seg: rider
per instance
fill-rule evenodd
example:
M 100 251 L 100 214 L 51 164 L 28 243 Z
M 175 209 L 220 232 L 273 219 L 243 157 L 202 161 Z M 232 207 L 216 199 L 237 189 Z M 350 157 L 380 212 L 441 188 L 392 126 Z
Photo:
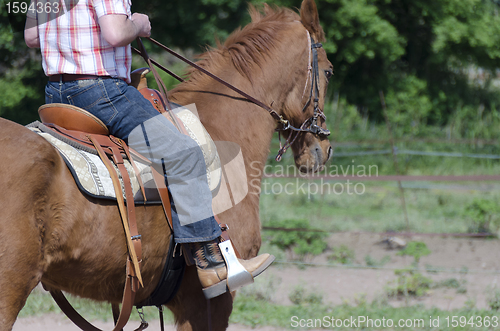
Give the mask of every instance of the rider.
M 43 69 L 49 80 L 45 89 L 46 103 L 68 103 L 84 109 L 96 116 L 106 124 L 111 134 L 128 142 L 131 147 L 146 155 L 153 150 L 151 161 L 164 169 L 175 207 L 173 211 L 174 236 L 176 243 L 185 244 L 195 260 L 199 278 L 206 296 L 210 298 L 226 292 L 227 268 L 219 247 L 221 231 L 212 211 L 212 197 L 206 178 L 206 168 L 202 151 L 190 137 L 181 133 L 152 106 L 135 88 L 130 86 L 131 52 L 130 43 L 138 37 L 150 37 L 151 27 L 147 14 L 131 13 L 130 0 L 80 0 L 65 13 L 61 12 L 58 17 L 28 11 L 25 33 L 25 40 L 28 47 L 41 48 Z M 240 260 L 241 264 L 255 277 L 269 266 L 274 258 L 268 254 L 263 254 L 249 260 Z M 133 139 L 137 132 L 143 133 L 142 144 Z

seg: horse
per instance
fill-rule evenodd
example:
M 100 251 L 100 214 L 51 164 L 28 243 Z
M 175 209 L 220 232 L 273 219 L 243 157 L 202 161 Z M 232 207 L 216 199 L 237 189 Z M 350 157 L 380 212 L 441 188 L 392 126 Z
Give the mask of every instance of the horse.
M 125 281 L 124 274 L 127 250 L 118 208 L 113 202 L 87 196 L 80 191 L 60 154 L 44 139 L 21 125 L 0 118 L 0 289 L 0 330 L 10 330 L 30 293 L 41 282 L 47 288 L 58 289 L 91 300 L 120 303 Z M 311 45 L 325 39 L 314 0 L 304 0 L 298 13 L 286 8 L 265 6 L 260 10 L 250 7 L 251 23 L 231 34 L 225 42 L 201 55 L 198 64 L 275 109 L 292 126 L 299 127 L 323 108 L 326 90 L 333 68 L 322 48 L 317 47 L 317 78 L 311 74 Z M 195 103 L 202 123 L 215 141 L 230 141 L 240 146 L 246 168 L 241 170 L 248 181 L 254 181 L 243 201 L 218 215 L 222 223 L 228 224 L 232 242 L 244 259 L 256 256 L 261 245 L 259 211 L 259 185 L 275 129 L 281 125 L 263 109 L 199 72 L 191 71 L 188 79 L 169 92 L 169 100 L 184 105 Z M 166 305 L 173 313 L 178 330 L 226 330 L 235 294 L 227 293 L 206 302 L 194 266 L 187 266 L 177 295 Z M 137 222 L 143 245 L 142 277 L 144 285 L 136 294 L 136 303 L 144 300 L 152 293 L 159 281 L 169 246 L 170 231 L 161 206 L 146 205 L 136 207 Z M 323 167 L 333 150 L 326 136 L 308 132 L 283 131 L 283 135 L 290 140 L 296 166 L 303 172 L 314 172 Z M 315 102 L 311 102 L 313 79 L 317 79 L 318 90 Z M 318 126 L 326 128 L 325 119 L 319 115 Z M 212 325 L 208 325 L 210 314 Z

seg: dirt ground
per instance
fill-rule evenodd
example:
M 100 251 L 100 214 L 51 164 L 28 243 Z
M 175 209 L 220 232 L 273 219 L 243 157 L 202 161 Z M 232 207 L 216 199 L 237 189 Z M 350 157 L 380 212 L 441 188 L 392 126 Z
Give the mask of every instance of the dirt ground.
M 365 257 L 369 254 L 375 261 L 380 261 L 387 255 L 391 259 L 379 269 L 351 268 L 325 266 L 328 257 L 332 252 L 327 252 L 309 262 L 322 266 L 311 266 L 300 268 L 294 265 L 277 263 L 264 273 L 254 285 L 257 292 L 259 287 L 272 288 L 271 299 L 275 304 L 292 304 L 287 296 L 298 286 L 303 287 L 306 293 L 322 293 L 324 303 L 336 305 L 346 302 L 353 305 L 362 300 L 370 301 L 384 297 L 388 283 L 396 279 L 394 269 L 408 266 L 413 262 L 413 257 L 397 255 L 397 250 L 388 249 L 387 245 L 379 242 L 384 238 L 376 234 L 344 234 L 340 233 L 329 237 L 329 247 L 337 247 L 344 243 L 355 252 L 355 264 L 366 266 Z M 413 240 L 425 242 L 432 254 L 422 257 L 419 264 L 424 275 L 436 282 L 447 279 L 453 278 L 463 283 L 466 290 L 458 292 L 453 288 L 438 288 L 430 290 L 428 294 L 419 299 L 414 299 L 409 303 L 399 299 L 389 299 L 389 303 L 394 306 L 419 303 L 427 307 L 436 307 L 443 310 L 457 309 L 474 301 L 477 308 L 488 308 L 486 294 L 488 289 L 500 286 L 500 260 L 497 255 L 500 250 L 500 240 L 420 236 L 411 238 L 400 237 L 406 241 Z M 13 331 L 24 331 L 33 330 L 46 331 L 79 330 L 62 315 L 54 314 L 36 318 L 23 318 L 18 320 L 14 327 Z M 231 325 L 229 331 L 246 331 L 252 328 L 239 325 Z M 112 329 L 111 323 L 95 322 L 98 327 Z M 149 330 L 160 330 L 157 321 L 152 321 Z M 444 270 L 437 273 L 425 272 L 426 267 Z M 276 328 L 264 327 L 258 330 L 276 331 Z M 126 330 L 133 330 L 134 322 Z M 174 330 L 171 324 L 166 330 Z

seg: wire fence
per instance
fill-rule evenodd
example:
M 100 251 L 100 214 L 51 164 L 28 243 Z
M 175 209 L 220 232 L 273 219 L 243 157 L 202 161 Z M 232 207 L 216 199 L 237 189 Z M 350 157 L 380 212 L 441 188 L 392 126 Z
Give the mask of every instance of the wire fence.
M 500 141 L 496 140 L 476 139 L 445 139 L 423 138 L 405 138 L 404 137 L 396 140 L 401 143 L 430 143 L 434 144 L 457 145 L 471 145 L 475 146 L 490 145 L 498 145 Z M 349 147 L 363 145 L 379 145 L 390 144 L 390 140 L 354 140 L 350 141 L 345 141 L 335 142 L 335 146 L 342 147 Z
M 392 150 L 390 149 L 370 151 L 346 152 L 334 153 L 332 157 L 334 158 L 345 157 L 359 156 L 376 155 L 385 155 L 389 154 L 400 155 L 410 155 L 429 156 L 452 157 L 465 157 L 469 158 L 490 159 L 500 159 L 500 155 L 490 154 L 476 154 L 470 153 L 448 152 L 421 151 L 409 150 L 399 150 L 397 147 Z
M 298 174 L 294 175 L 274 174 L 264 174 L 263 178 L 277 178 L 288 179 L 297 178 L 307 180 L 321 180 L 342 181 L 346 180 L 367 181 L 500 181 L 500 175 L 429 175 L 431 176 L 423 175 L 379 175 L 373 176 L 365 175 L 367 176 L 359 175 L 345 175 L 341 174 L 337 175 L 325 175 L 321 174 L 305 175 Z
M 396 235 L 403 237 L 413 237 L 417 236 L 430 237 L 452 237 L 475 238 L 490 238 L 495 237 L 495 234 L 489 233 L 426 233 L 404 232 L 376 232 L 354 231 L 345 232 L 339 231 L 329 231 L 317 229 L 305 228 L 291 228 L 275 227 L 263 226 L 262 229 L 265 230 L 275 231 L 294 232 L 315 232 L 331 234 L 359 235 L 364 234 L 368 234 L 379 235 L 382 237 L 386 236 L 387 237 Z
M 318 263 L 297 261 L 281 260 L 276 260 L 272 263 L 286 265 L 293 265 L 301 267 L 323 267 L 343 269 L 373 270 L 387 270 L 392 271 L 401 270 L 403 267 L 379 266 L 374 266 L 355 264 L 346 264 L 324 263 Z M 443 273 L 460 274 L 464 275 L 467 274 L 500 274 L 500 270 L 482 269 L 456 268 L 445 268 L 425 266 L 427 267 L 420 269 L 417 268 L 409 269 L 405 267 L 406 270 L 418 271 L 422 271 L 422 269 L 430 273 Z

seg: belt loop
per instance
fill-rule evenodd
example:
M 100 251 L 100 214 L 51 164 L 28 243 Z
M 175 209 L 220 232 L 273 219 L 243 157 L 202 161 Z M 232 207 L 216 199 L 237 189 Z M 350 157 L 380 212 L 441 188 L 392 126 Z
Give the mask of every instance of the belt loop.
M 59 74 L 59 86 L 61 87 L 63 83 L 63 74 Z

